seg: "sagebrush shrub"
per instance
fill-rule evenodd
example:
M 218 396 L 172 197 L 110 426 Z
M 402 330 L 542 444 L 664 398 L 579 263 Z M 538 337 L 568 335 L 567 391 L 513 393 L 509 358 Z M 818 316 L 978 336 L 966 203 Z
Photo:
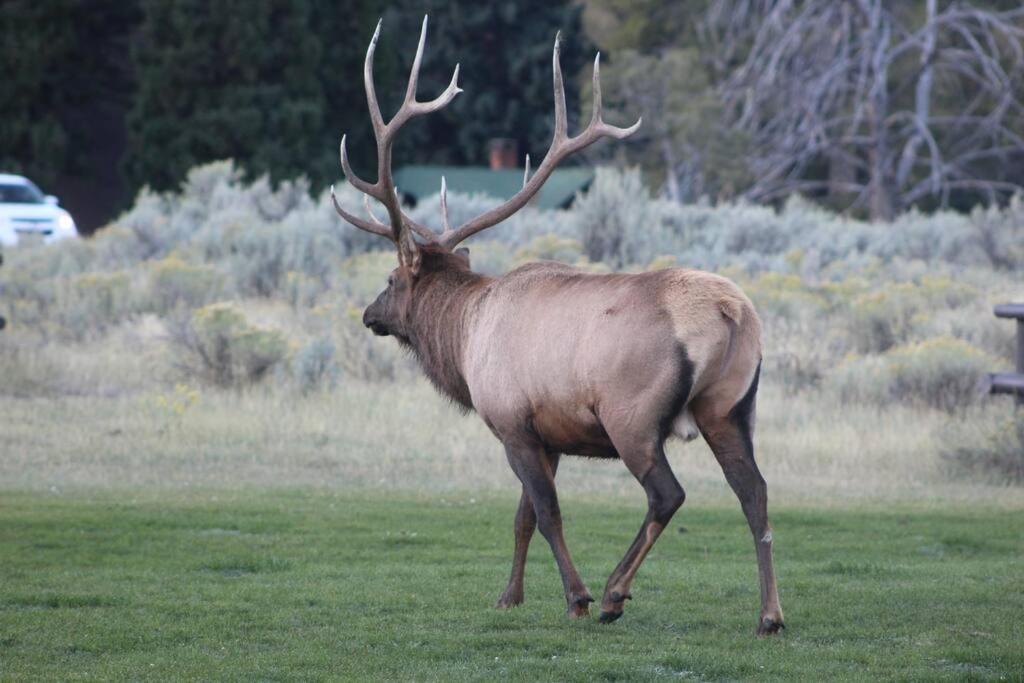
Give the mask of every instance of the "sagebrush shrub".
M 361 321 L 362 310 L 350 306 L 343 314 L 335 318 L 332 330 L 337 351 L 337 363 L 344 377 L 368 381 L 393 381 L 401 379 L 410 379 L 416 375 L 415 365 L 410 356 L 405 353 L 390 339 L 376 337 L 368 333 Z
M 1017 411 L 999 416 L 953 423 L 946 430 L 941 441 L 941 455 L 956 470 L 968 472 L 999 483 L 1024 483 L 1024 412 Z
M 174 254 L 152 263 L 149 268 L 147 308 L 161 314 L 165 314 L 179 307 L 190 309 L 198 307 L 220 298 L 223 286 L 223 277 L 211 266 L 203 264 L 191 264 Z
M 961 410 L 978 399 L 979 382 L 984 374 L 994 367 L 996 361 L 991 356 L 961 340 L 950 338 L 935 338 L 894 349 L 886 354 L 892 374 L 892 391 L 897 399 L 907 398 L 919 400 L 933 407 L 951 412 Z
M 835 387 L 852 400 L 888 402 L 901 399 L 944 408 L 965 404 L 972 354 L 918 346 L 925 340 L 940 338 L 943 349 L 954 339 L 999 357 L 987 371 L 1002 368 L 1012 351 L 1013 327 L 991 316 L 991 303 L 1024 297 L 1024 207 L 1018 198 L 1005 208 L 980 209 L 968 216 L 945 211 L 930 215 L 911 212 L 890 223 L 868 223 L 837 215 L 796 197 L 780 208 L 743 204 L 676 204 L 650 195 L 637 170 L 602 169 L 570 210 L 544 210 L 531 206 L 469 241 L 473 269 L 495 276 L 531 259 L 555 259 L 593 271 L 654 269 L 671 266 L 711 269 L 739 281 L 764 318 L 766 381 L 779 382 L 789 391 Z M 162 318 L 155 327 L 171 326 L 182 367 L 211 383 L 245 384 L 255 375 L 291 377 L 296 387 L 329 385 L 349 377 L 388 381 L 414 376 L 414 363 L 390 340 L 372 338 L 359 322 L 360 310 L 378 295 L 398 260 L 387 241 L 348 226 L 336 216 L 327 191 L 312 197 L 304 179 L 272 185 L 266 177 L 247 184 L 231 161 L 194 167 L 176 193 L 141 192 L 132 208 L 91 239 L 9 250 L 0 273 L 0 310 L 9 320 L 7 335 L 21 335 L 52 350 L 57 360 L 68 354 L 67 341 L 103 343 L 126 318 L 142 323 L 152 311 Z M 198 312 L 225 298 L 278 319 L 278 330 L 262 352 L 238 331 L 254 327 L 247 321 L 216 335 L 213 317 L 202 325 Z M 447 198 L 452 223 L 460 223 L 498 204 L 496 199 L 452 191 Z M 434 195 L 405 210 L 417 221 L 440 230 L 439 196 Z M 337 201 L 352 213 L 363 214 L 362 195 L 345 184 L 337 185 Z M 198 357 L 216 347 L 211 338 L 236 351 L 231 362 L 204 364 Z M 838 360 L 851 351 L 862 355 L 841 365 Z M 287 342 L 298 349 L 288 365 Z M 249 352 L 250 362 L 235 361 Z
M 56 284 L 53 278 L 36 277 L 29 269 L 7 269 L 0 288 L 0 301 L 3 307 L 3 313 L 7 319 L 8 326 L 21 328 L 28 327 L 43 328 L 52 322 L 52 313 L 56 298 Z
M 102 272 L 87 273 L 58 281 L 56 303 L 56 311 L 63 336 L 74 339 L 82 339 L 91 333 L 100 332 L 120 322 L 138 310 L 136 293 L 130 273 L 118 271 L 106 273 Z
M 917 325 L 916 334 L 920 339 L 945 336 L 964 340 L 998 358 L 1004 358 L 1008 364 L 1015 351 L 1016 343 L 1014 325 L 995 317 L 983 297 L 971 305 L 958 308 L 944 308 L 933 311 Z
M 995 206 L 984 208 L 979 207 L 972 211 L 970 219 L 974 232 L 974 239 L 994 267 L 1006 270 L 1019 270 L 1024 262 L 1024 199 L 1019 195 L 1015 195 L 1005 210 Z
M 398 264 L 394 252 L 381 251 L 356 255 L 346 260 L 340 265 L 337 275 L 338 282 L 336 290 L 355 305 L 364 306 L 372 302 L 387 285 L 387 276 Z
M 940 337 L 893 348 L 881 355 L 851 356 L 840 364 L 830 378 L 832 385 L 843 399 L 884 405 L 896 401 L 913 403 L 951 412 L 960 411 L 978 400 L 979 394 L 979 383 L 985 373 L 991 370 L 998 361 L 986 353 L 961 340 L 945 337 Z
M 60 374 L 60 370 L 48 355 L 35 348 L 19 343 L 11 338 L 11 333 L 0 334 L 0 395 L 23 398 L 45 396 L 57 393 L 56 388 Z
M 590 190 L 577 198 L 572 213 L 585 254 L 591 262 L 603 261 L 616 268 L 631 264 L 647 263 L 655 256 L 654 252 L 660 244 L 656 236 L 661 229 L 660 212 L 666 202 L 652 199 L 636 168 L 621 173 L 599 168 Z
M 515 252 L 514 262 L 521 263 L 537 260 L 552 260 L 567 263 L 574 263 L 580 260 L 582 256 L 582 246 L 579 241 L 566 238 L 562 238 L 552 234 L 547 234 L 536 238 Z
M 912 282 L 887 282 L 885 286 L 858 294 L 850 294 L 845 300 L 837 302 L 854 350 L 862 353 L 881 352 L 912 340 L 926 337 L 933 316 L 964 306 L 979 299 L 980 292 L 971 285 L 957 282 L 945 275 L 924 274 Z
M 218 303 L 199 308 L 174 331 L 173 338 L 182 352 L 180 368 L 198 379 L 223 388 L 236 388 L 258 382 L 286 358 L 288 346 L 284 336 L 278 331 L 262 329 L 250 325 L 242 311 L 231 303 Z
M 900 283 L 881 290 L 862 294 L 851 301 L 844 317 L 847 331 L 850 339 L 855 350 L 862 353 L 883 352 L 910 339 L 914 319 L 922 310 L 924 303 L 916 293 L 912 284 Z
M 777 317 L 789 320 L 798 320 L 805 316 L 821 316 L 828 307 L 828 300 L 815 285 L 804 281 L 796 274 L 764 273 L 754 278 L 743 278 L 742 283 L 745 291 L 754 303 L 760 314 L 767 318 Z
M 308 393 L 332 388 L 337 381 L 340 370 L 336 360 L 337 352 L 333 341 L 329 338 L 318 338 L 313 340 L 296 353 L 292 363 L 295 378 L 301 393 Z

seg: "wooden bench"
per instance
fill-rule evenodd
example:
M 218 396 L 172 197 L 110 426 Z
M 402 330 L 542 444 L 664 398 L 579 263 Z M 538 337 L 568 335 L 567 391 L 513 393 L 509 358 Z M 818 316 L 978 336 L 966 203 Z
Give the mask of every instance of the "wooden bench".
M 988 390 L 990 394 L 1014 394 L 1018 405 L 1024 405 L 1024 303 L 998 304 L 993 311 L 998 318 L 1011 318 L 1016 320 L 1017 327 L 1016 342 L 1017 340 L 1015 362 L 1017 372 L 990 373 L 987 378 Z

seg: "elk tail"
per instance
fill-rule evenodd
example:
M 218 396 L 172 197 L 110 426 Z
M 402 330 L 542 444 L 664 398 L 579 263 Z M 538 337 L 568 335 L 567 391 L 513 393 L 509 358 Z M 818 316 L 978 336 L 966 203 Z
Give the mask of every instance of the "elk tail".
M 725 293 L 721 298 L 719 302 L 720 309 L 722 313 L 726 318 L 737 326 L 741 324 L 743 320 L 744 306 L 744 301 L 737 297 Z
M 720 299 L 719 306 L 728 329 L 728 339 L 719 374 L 719 378 L 723 377 L 728 370 L 735 356 L 739 329 L 744 317 L 744 302 L 737 297 L 726 295 Z

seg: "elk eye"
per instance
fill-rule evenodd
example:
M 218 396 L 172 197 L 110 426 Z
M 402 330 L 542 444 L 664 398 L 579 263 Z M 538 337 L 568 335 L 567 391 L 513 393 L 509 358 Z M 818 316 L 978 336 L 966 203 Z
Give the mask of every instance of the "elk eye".
M 395 279 L 394 275 L 390 275 L 388 278 L 388 286 L 391 287 L 394 285 Z

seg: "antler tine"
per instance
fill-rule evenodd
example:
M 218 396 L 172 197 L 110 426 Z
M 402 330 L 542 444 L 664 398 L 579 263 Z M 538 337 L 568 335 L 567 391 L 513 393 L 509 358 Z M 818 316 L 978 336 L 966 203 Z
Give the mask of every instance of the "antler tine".
M 404 213 L 400 211 L 404 226 L 410 228 L 417 234 L 432 242 L 436 242 L 438 235 L 431 229 L 415 221 Z M 398 187 L 394 186 L 394 198 L 396 203 L 400 208 L 401 202 L 401 196 Z
M 443 228 L 443 232 L 447 233 L 451 231 L 451 226 L 449 220 L 447 201 L 447 196 L 446 180 L 444 176 L 442 176 L 441 181 L 440 200 Z
M 637 122 L 628 128 L 624 128 L 610 125 L 604 122 L 602 117 L 603 111 L 602 96 L 600 80 L 600 53 L 598 52 L 594 61 L 592 88 L 593 92 L 592 113 L 591 121 L 583 132 L 569 141 L 570 153 L 586 146 L 601 137 L 609 137 L 621 140 L 635 133 L 639 128 L 642 122 L 642 117 L 638 118 Z
M 390 233 L 390 227 L 385 224 L 377 218 L 372 209 L 369 200 L 369 195 L 364 194 L 363 197 L 365 211 L 370 218 L 372 222 L 381 227 L 387 229 Z
M 367 49 L 364 65 L 364 81 L 369 111 L 377 144 L 378 178 L 374 184 L 361 178 L 352 170 L 347 153 L 347 136 L 343 136 L 340 147 L 341 165 L 347 180 L 354 188 L 382 203 L 387 211 L 391 227 L 378 220 L 366 202 L 369 221 L 354 216 L 346 211 L 334 200 L 336 209 L 343 218 L 358 228 L 387 237 L 399 246 L 403 244 L 403 234 L 407 229 L 430 241 L 437 241 L 438 234 L 410 218 L 401 210 L 401 203 L 393 180 L 391 166 L 391 151 L 395 134 L 410 118 L 438 110 L 445 106 L 462 91 L 458 86 L 459 65 L 455 67 L 451 81 L 446 89 L 434 100 L 422 103 L 416 101 L 418 78 L 424 52 L 429 18 L 425 16 L 422 24 L 419 42 L 409 78 L 405 99 L 399 109 L 389 122 L 385 123 L 377 99 L 373 76 L 373 66 L 375 51 L 381 32 L 382 20 L 378 21 Z
M 347 155 L 346 142 L 348 136 L 344 133 L 340 145 L 340 156 L 342 168 L 348 182 L 354 187 L 362 193 L 371 195 L 379 199 L 379 188 L 375 185 L 369 183 L 358 176 L 354 172 L 351 168 Z
M 563 79 L 560 63 L 560 31 L 556 33 L 553 51 L 553 78 L 555 118 L 554 135 L 554 141 L 561 141 L 567 137 L 567 123 L 566 104 Z
M 428 102 L 420 102 L 414 101 L 410 103 L 411 113 L 410 117 L 434 112 L 443 108 L 449 104 L 456 96 L 464 91 L 458 85 L 458 78 L 461 65 L 457 63 L 454 69 L 452 78 L 445 90 L 436 98 Z
M 407 103 L 415 102 L 419 72 L 425 45 L 428 22 L 428 15 L 424 15 L 419 40 L 410 75 L 404 102 Z
M 410 118 L 439 110 L 451 102 L 462 90 L 458 85 L 459 65 L 456 65 L 449 85 L 438 97 L 428 102 L 417 102 L 416 97 L 419 71 L 425 47 L 428 19 L 424 18 L 404 101 L 390 122 L 384 123 L 376 96 L 373 80 L 373 59 L 381 28 L 381 20 L 377 25 L 367 50 L 364 68 L 364 79 L 369 109 L 378 148 L 378 180 L 372 184 L 360 178 L 352 171 L 347 155 L 346 142 L 348 137 L 343 136 L 340 147 L 341 165 L 348 181 L 353 187 L 381 202 L 387 210 L 391 226 L 390 230 L 374 216 L 367 200 L 366 205 L 370 221 L 353 216 L 339 205 L 332 189 L 332 199 L 339 215 L 358 228 L 390 238 L 399 248 L 399 259 L 404 262 L 408 256 L 402 252 L 416 248 L 410 233 L 415 233 L 428 240 L 450 248 L 469 237 L 506 219 L 525 205 L 539 190 L 562 159 L 604 137 L 623 139 L 633 134 L 642 123 L 642 118 L 628 128 L 612 126 L 603 122 L 598 53 L 595 59 L 593 78 L 593 112 L 591 120 L 585 130 L 575 137 L 569 137 L 564 82 L 560 64 L 560 32 L 555 35 L 552 60 L 554 107 L 554 134 L 549 150 L 534 175 L 530 176 L 530 158 L 526 156 L 522 188 L 509 200 L 454 229 L 449 224 L 446 180 L 442 177 L 441 198 L 443 232 L 439 234 L 414 221 L 403 212 L 391 172 L 391 149 L 395 134 Z
M 595 57 L 593 69 L 592 87 L 593 97 L 592 114 L 591 121 L 588 127 L 596 124 L 601 121 L 603 107 L 600 80 L 600 52 L 598 51 Z
M 419 235 L 429 242 L 438 243 L 439 234 L 428 227 L 414 221 L 403 213 L 403 216 L 405 220 L 405 225 L 418 235 Z
M 392 127 L 396 130 L 410 118 L 439 110 L 451 102 L 454 97 L 463 91 L 458 85 L 458 78 L 460 65 L 456 63 L 451 81 L 444 91 L 436 98 L 428 102 L 417 102 L 416 93 L 420 68 L 426 40 L 429 16 L 425 15 L 422 24 L 420 36 L 410 75 L 405 98 L 399 110 L 388 124 L 388 134 L 393 134 Z
M 373 64 L 375 49 L 378 42 L 382 24 L 382 17 L 377 24 L 372 38 L 368 47 L 364 63 L 364 84 L 368 102 L 369 111 L 375 135 L 379 142 L 385 127 L 375 92 L 373 77 Z
M 340 206 L 336 196 L 333 184 L 330 189 L 332 202 L 337 213 L 345 220 L 354 226 L 365 231 L 385 237 L 394 242 L 394 236 L 389 226 L 379 223 L 367 221 L 350 213 Z
M 388 209 L 395 231 L 396 238 L 400 238 L 400 233 L 407 228 L 426 239 L 433 242 L 438 241 L 438 234 L 426 227 L 414 221 L 403 213 L 393 180 L 391 169 L 391 147 L 397 131 L 411 118 L 436 111 L 446 106 L 463 90 L 458 87 L 459 64 L 455 66 L 452 78 L 446 89 L 436 98 L 428 102 L 417 102 L 416 95 L 419 72 L 425 47 L 428 24 L 428 16 L 424 15 L 420 36 L 410 75 L 405 98 L 401 106 L 389 122 L 383 127 L 382 134 L 378 136 L 378 162 L 380 167 L 378 180 L 374 189 L 381 194 L 374 194 Z
M 599 55 L 595 58 L 594 79 L 594 111 L 590 122 L 584 131 L 574 137 L 569 138 L 567 128 L 564 82 L 560 66 L 560 32 L 555 39 L 552 58 L 555 124 L 552 142 L 548 151 L 533 177 L 529 177 L 529 158 L 527 157 L 523 188 L 504 203 L 450 231 L 443 233 L 438 240 L 445 247 L 452 248 L 460 242 L 477 233 L 506 219 L 524 206 L 540 189 L 558 164 L 565 158 L 604 137 L 622 139 L 634 134 L 642 122 L 642 118 L 628 128 L 612 126 L 603 122 L 599 67 Z

